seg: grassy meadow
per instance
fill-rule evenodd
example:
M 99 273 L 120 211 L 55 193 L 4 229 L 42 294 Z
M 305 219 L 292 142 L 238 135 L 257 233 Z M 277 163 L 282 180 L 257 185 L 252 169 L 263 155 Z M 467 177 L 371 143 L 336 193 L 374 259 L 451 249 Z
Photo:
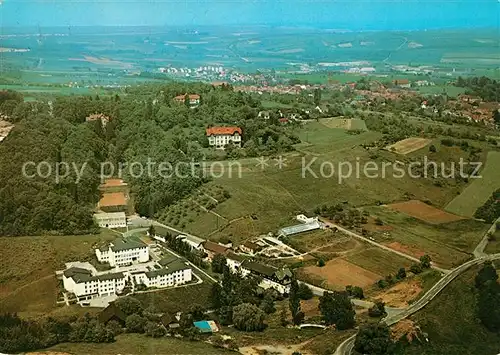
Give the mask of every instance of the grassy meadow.
M 399 250 L 416 257 L 425 254 L 429 254 L 436 263 L 445 268 L 449 268 L 462 263 L 469 258 L 476 245 L 483 237 L 489 226 L 479 221 L 473 220 L 464 220 L 436 225 L 427 223 L 407 215 L 382 206 L 364 208 L 373 216 L 379 218 L 383 221 L 384 225 L 383 231 L 374 233 L 374 239 L 378 241 L 393 247 L 395 241 L 402 250 Z
M 430 201 L 437 206 L 444 205 L 456 196 L 460 189 L 454 185 L 437 187 L 432 179 L 413 179 L 408 176 L 401 178 L 393 178 L 389 167 L 385 178 L 372 178 L 363 174 L 363 166 L 370 161 L 375 161 L 379 167 L 385 162 L 394 162 L 403 158 L 391 152 L 381 151 L 374 154 L 359 145 L 379 139 L 381 135 L 376 132 L 365 132 L 358 135 L 350 135 L 344 129 L 330 128 L 318 122 L 312 122 L 307 124 L 297 132 L 304 142 L 297 145 L 297 151 L 285 154 L 285 166 L 279 169 L 272 157 L 266 162 L 270 165 L 262 169 L 255 158 L 242 159 L 236 162 L 224 162 L 225 167 L 229 164 L 241 164 L 241 175 L 236 168 L 232 169 L 232 176 L 227 172 L 219 177 L 215 177 L 209 185 L 219 185 L 229 192 L 231 197 L 216 206 L 210 213 L 202 212 L 187 212 L 183 220 L 184 229 L 188 232 L 215 240 L 227 237 L 237 244 L 259 234 L 277 231 L 281 227 L 297 223 L 294 216 L 300 213 L 312 213 L 315 207 L 325 204 L 331 204 L 347 202 L 352 206 L 371 206 L 380 201 L 384 203 L 406 200 L 408 196 L 425 201 Z M 434 158 L 440 161 L 456 159 L 465 155 L 460 149 L 440 147 Z M 347 170 L 340 171 L 338 166 L 349 161 L 354 169 L 350 177 L 339 179 L 340 174 L 347 174 Z M 416 158 L 425 152 L 412 152 L 410 158 Z M 356 176 L 356 162 L 360 167 L 361 173 Z M 313 175 L 305 167 L 310 164 Z M 322 163 L 324 175 L 321 175 Z M 330 165 L 335 169 L 332 173 Z
M 500 152 L 496 151 L 490 151 L 488 154 L 486 164 L 479 174 L 483 177 L 472 181 L 463 192 L 449 203 L 446 207 L 447 211 L 463 216 L 472 217 L 477 209 L 485 203 L 494 191 L 500 187 L 500 172 L 499 168 L 500 162 Z
M 48 350 L 55 352 L 66 352 L 74 354 L 89 354 L 98 355 L 121 354 L 167 354 L 190 355 L 218 355 L 220 354 L 233 353 L 228 350 L 213 347 L 212 345 L 198 341 L 187 341 L 171 337 L 153 338 L 147 338 L 142 334 L 123 334 L 116 337 L 116 341 L 112 343 L 97 344 L 91 343 L 66 343 L 58 344 Z

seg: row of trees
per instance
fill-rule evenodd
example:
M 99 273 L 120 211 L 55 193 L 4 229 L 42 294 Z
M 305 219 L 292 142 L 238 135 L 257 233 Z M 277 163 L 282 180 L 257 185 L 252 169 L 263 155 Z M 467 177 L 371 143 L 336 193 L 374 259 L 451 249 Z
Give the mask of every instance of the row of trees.
M 114 341 L 114 335 L 113 330 L 99 323 L 97 319 L 87 314 L 79 318 L 75 317 L 67 321 L 50 318 L 38 320 L 28 320 L 22 319 L 15 314 L 2 314 L 0 317 L 0 351 L 3 353 L 16 353 L 34 350 L 49 347 L 64 342 L 104 343 Z
M 477 316 L 485 327 L 492 332 L 500 332 L 500 310 L 498 306 L 500 303 L 500 284 L 498 284 L 498 275 L 495 268 L 491 262 L 486 262 L 475 277 L 475 285 L 478 293 L 477 302 Z
M 484 220 L 489 223 L 493 223 L 496 219 L 500 217 L 500 203 L 497 202 L 500 200 L 500 189 L 497 189 L 485 203 L 475 211 L 474 217 Z
M 466 78 L 458 77 L 455 85 L 459 87 L 467 88 L 467 93 L 481 97 L 483 100 L 493 102 L 499 100 L 500 94 L 500 82 L 497 81 L 484 76 L 480 77 L 476 77 Z
M 405 279 L 407 275 L 406 269 L 402 266 L 395 275 L 390 274 L 385 277 L 385 279 L 381 279 L 376 282 L 377 286 L 382 289 L 392 285 L 401 280 Z M 420 263 L 415 263 L 410 266 L 409 271 L 415 275 L 422 273 L 425 270 L 431 268 L 431 257 L 427 254 L 420 257 Z

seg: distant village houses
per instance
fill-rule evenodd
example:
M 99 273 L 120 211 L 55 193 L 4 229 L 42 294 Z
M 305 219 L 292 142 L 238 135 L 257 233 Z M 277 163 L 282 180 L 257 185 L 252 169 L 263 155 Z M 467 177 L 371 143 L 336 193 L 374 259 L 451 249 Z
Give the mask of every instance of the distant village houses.
M 408 79 L 395 79 L 397 80 L 393 80 L 393 84 L 397 87 L 402 88 L 409 88 L 411 87 L 410 83 Z

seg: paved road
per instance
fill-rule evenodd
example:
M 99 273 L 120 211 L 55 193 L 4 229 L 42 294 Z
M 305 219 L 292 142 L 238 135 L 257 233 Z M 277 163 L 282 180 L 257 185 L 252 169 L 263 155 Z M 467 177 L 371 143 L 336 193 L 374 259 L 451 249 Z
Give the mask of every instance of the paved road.
M 320 218 L 321 222 L 332 228 L 335 227 L 340 231 L 348 235 L 364 241 L 373 245 L 377 247 L 398 255 L 413 261 L 417 263 L 421 263 L 419 259 L 393 249 L 377 242 L 353 232 L 338 225 L 324 218 Z M 450 270 L 439 268 L 432 264 L 431 267 L 434 269 L 439 271 L 443 273 L 448 273 Z
M 424 307 L 433 299 L 448 285 L 458 276 L 473 266 L 483 263 L 489 260 L 496 260 L 500 259 L 500 254 L 494 254 L 494 255 L 478 258 L 465 263 L 452 270 L 438 281 L 426 294 L 417 301 L 403 311 L 393 315 L 389 315 L 385 318 L 382 321 L 389 325 L 394 324 L 402 320 L 415 313 Z M 353 351 L 356 335 L 354 335 L 342 343 L 336 350 L 335 355 L 349 355 Z
M 475 258 L 479 258 L 488 254 L 483 252 L 488 242 L 488 236 L 491 232 L 492 235 L 496 230 L 496 224 L 500 222 L 500 216 L 492 225 L 486 233 L 480 243 L 478 244 L 473 253 Z

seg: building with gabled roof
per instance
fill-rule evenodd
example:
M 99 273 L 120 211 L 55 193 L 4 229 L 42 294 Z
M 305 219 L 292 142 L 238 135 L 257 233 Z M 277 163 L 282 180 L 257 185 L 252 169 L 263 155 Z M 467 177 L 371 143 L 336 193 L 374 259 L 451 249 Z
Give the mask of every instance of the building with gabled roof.
M 225 146 L 231 143 L 237 147 L 241 147 L 241 142 L 242 130 L 240 127 L 232 126 L 219 126 L 215 127 L 210 127 L 206 129 L 206 135 L 209 141 L 209 145 L 218 149 L 225 149 Z
M 109 321 L 114 321 L 118 322 L 121 326 L 125 326 L 127 316 L 114 302 L 109 304 L 106 308 L 99 313 L 97 317 L 99 323 L 106 325 Z
M 75 267 L 71 267 L 63 272 L 62 278 L 63 280 L 63 285 L 66 291 L 71 292 L 76 296 L 78 301 L 83 301 L 98 297 L 104 297 L 114 295 L 121 292 L 124 288 L 126 278 L 124 274 L 120 272 L 114 273 L 109 273 L 98 275 L 93 274 L 91 270 Z
M 238 272 L 243 262 L 248 259 L 245 256 L 237 254 L 231 251 L 229 251 L 225 254 L 226 258 L 226 263 L 229 268 L 232 272 Z
M 196 94 L 189 94 L 187 93 L 183 95 L 179 95 L 175 97 L 174 96 L 174 101 L 178 103 L 185 103 L 187 99 L 189 103 L 189 105 L 192 108 L 196 107 L 200 104 L 201 100 L 201 99 L 200 95 Z
M 241 263 L 240 270 L 243 276 L 254 275 L 263 278 L 259 286 L 265 289 L 273 288 L 274 289 L 282 294 L 288 294 L 290 291 L 290 285 L 293 274 L 288 268 L 279 269 L 273 266 L 266 265 L 250 260 L 246 260 Z
M 105 246 L 95 249 L 96 256 L 99 262 L 108 263 L 112 266 L 122 266 L 131 264 L 149 262 L 149 247 L 144 243 L 138 240 L 121 238 L 117 238 L 107 246 Z
M 207 240 L 202 243 L 201 246 L 200 250 L 207 254 L 207 258 L 210 262 L 216 254 L 225 254 L 229 249 L 229 248 L 223 245 Z
M 137 284 L 142 284 L 148 287 L 155 287 L 160 288 L 181 285 L 186 283 L 192 281 L 192 270 L 188 263 L 178 259 L 177 260 L 169 263 L 164 267 L 151 270 L 146 272 L 133 274 L 134 279 Z

